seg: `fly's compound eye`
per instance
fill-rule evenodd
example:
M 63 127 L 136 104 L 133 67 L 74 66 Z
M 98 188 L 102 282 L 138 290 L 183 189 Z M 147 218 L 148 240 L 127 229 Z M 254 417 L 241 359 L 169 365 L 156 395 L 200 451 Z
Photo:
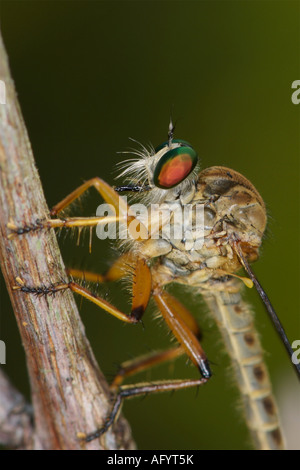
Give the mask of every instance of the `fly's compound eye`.
M 163 189 L 168 189 L 172 188 L 180 183 L 192 172 L 196 165 L 198 160 L 198 155 L 192 147 L 186 145 L 187 143 L 184 142 L 185 145 L 177 147 L 167 151 L 161 158 L 154 169 L 153 181 L 156 186 Z

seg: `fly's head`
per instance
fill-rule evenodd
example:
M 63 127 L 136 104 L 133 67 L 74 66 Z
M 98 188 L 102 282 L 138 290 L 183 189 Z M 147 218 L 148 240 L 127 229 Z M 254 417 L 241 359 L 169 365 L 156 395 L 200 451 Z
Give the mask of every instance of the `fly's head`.
M 189 191 L 192 186 L 194 186 L 197 179 L 199 170 L 197 153 L 187 141 L 178 139 L 173 139 L 173 128 L 169 128 L 169 140 L 155 148 L 142 146 L 141 150 L 133 151 L 137 158 L 131 159 L 120 163 L 125 168 L 119 177 L 124 177 L 130 186 L 139 188 L 143 198 L 151 202 L 158 202 L 169 201 L 179 199 L 181 195 Z

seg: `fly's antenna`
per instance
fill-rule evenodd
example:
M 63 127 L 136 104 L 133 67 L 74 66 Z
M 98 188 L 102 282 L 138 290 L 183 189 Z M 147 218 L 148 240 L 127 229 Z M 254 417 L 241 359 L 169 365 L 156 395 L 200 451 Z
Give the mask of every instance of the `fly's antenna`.
M 175 128 L 175 124 L 174 126 L 172 119 L 172 116 L 170 116 L 170 120 L 168 132 L 168 146 L 171 147 L 174 135 Z

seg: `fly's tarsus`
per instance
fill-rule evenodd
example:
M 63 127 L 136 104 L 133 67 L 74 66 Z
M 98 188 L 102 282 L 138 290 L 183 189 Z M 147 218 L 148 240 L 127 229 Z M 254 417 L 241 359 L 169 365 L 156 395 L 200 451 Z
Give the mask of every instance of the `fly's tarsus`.
M 48 285 L 42 285 L 34 287 L 32 286 L 27 286 L 23 280 L 21 278 L 17 277 L 16 279 L 17 285 L 13 286 L 13 290 L 19 290 L 24 293 L 32 294 L 38 296 L 45 296 L 50 295 L 54 296 L 57 292 L 62 291 L 63 291 L 69 288 L 69 283 L 51 283 Z
M 146 395 L 150 393 L 169 392 L 185 388 L 200 387 L 198 386 L 206 384 L 209 378 L 203 378 L 197 379 L 188 379 L 169 381 L 161 381 L 149 383 L 142 383 L 120 387 L 112 408 L 110 413 L 106 419 L 102 428 L 100 428 L 89 434 L 84 437 L 84 442 L 90 442 L 107 432 L 110 427 L 114 424 L 121 408 L 123 400 L 129 398 L 136 396 Z
M 117 396 L 115 401 L 111 412 L 107 419 L 105 421 L 103 427 L 85 436 L 84 441 L 88 443 L 98 438 L 102 435 L 105 434 L 115 421 L 117 415 L 120 409 L 122 402 L 122 395 L 120 392 Z
M 26 224 L 23 226 L 19 226 L 19 227 L 12 221 L 11 221 L 7 224 L 7 228 L 12 232 L 8 235 L 8 238 L 11 238 L 16 235 L 21 235 L 26 234 L 31 232 L 35 232 L 43 229 L 47 227 L 44 222 L 44 221 L 40 219 L 36 219 L 35 223 L 31 224 Z

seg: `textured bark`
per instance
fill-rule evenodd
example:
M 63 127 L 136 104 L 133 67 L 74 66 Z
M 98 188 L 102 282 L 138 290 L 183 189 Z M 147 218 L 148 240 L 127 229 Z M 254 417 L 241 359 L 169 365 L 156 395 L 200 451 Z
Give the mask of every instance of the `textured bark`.
M 31 388 L 34 423 L 31 439 L 26 438 L 24 443 L 27 448 L 40 449 L 114 449 L 134 447 L 128 426 L 123 418 L 99 440 L 86 444 L 79 440 L 77 434 L 92 432 L 101 425 L 111 407 L 108 386 L 96 363 L 84 330 L 72 293 L 68 291 L 58 293 L 54 296 L 35 296 L 11 289 L 16 283 L 16 277 L 23 279 L 28 286 L 49 285 L 67 278 L 54 231 L 38 231 L 16 236 L 10 239 L 7 224 L 12 221 L 19 226 L 35 223 L 36 219 L 43 219 L 49 215 L 28 137 L 16 96 L 12 79 L 10 75 L 6 53 L 0 37 L 0 78 L 6 85 L 6 104 L 0 104 L 0 263 L 16 317 L 25 352 Z M 10 445 L 16 445 L 13 438 Z

